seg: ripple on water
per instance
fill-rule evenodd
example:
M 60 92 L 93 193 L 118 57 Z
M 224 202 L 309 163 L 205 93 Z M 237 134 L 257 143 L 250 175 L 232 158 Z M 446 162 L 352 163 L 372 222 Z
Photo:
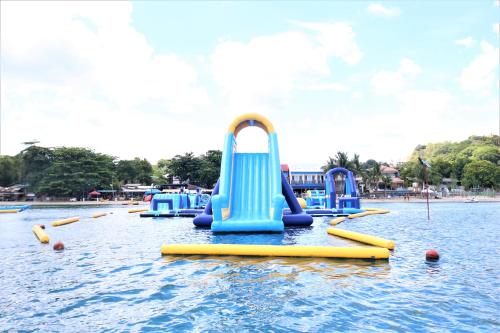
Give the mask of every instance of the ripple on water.
M 220 243 L 324 245 L 351 246 L 355 243 L 327 235 L 328 219 L 316 218 L 312 228 L 291 229 L 280 235 L 213 235 L 209 230 L 194 229 L 190 219 L 142 219 L 127 213 L 126 207 L 90 208 L 79 209 L 80 222 L 58 228 L 47 227 L 51 238 L 64 240 L 66 251 L 54 253 L 50 245 L 42 245 L 32 236 L 31 225 L 43 221 L 48 225 L 50 221 L 76 214 L 72 209 L 32 209 L 2 221 L 0 236 L 0 282 L 0 331 L 8 330 L 81 332 L 86 331 L 166 331 L 251 332 L 356 331 L 477 331 L 490 332 L 500 330 L 498 316 L 500 312 L 499 251 L 500 225 L 496 222 L 500 212 L 500 204 L 480 204 L 470 205 L 435 203 L 431 205 L 432 221 L 426 221 L 424 204 L 386 204 L 377 206 L 390 209 L 392 214 L 371 216 L 344 222 L 339 228 L 377 235 L 395 240 L 397 245 L 389 261 L 344 260 L 313 258 L 258 258 L 187 256 L 159 256 L 161 243 Z M 441 254 L 440 262 L 425 262 L 424 252 L 430 248 L 436 248 Z M 92 222 L 85 217 L 102 210 L 116 213 Z

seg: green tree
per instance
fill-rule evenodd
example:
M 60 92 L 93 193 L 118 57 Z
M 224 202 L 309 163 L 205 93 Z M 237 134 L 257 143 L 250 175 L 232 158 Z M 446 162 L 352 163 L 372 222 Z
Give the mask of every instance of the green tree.
M 497 165 L 500 160 L 500 147 L 488 145 L 486 146 L 480 146 L 475 149 L 474 150 L 472 154 L 472 159 L 475 160 L 487 160 Z
M 200 171 L 198 174 L 198 179 L 195 179 L 195 183 L 200 186 L 207 188 L 212 188 L 218 180 L 220 173 L 220 169 L 222 157 L 222 152 L 219 150 L 208 150 L 205 154 L 200 156 L 200 162 L 201 166 Z
M 109 189 L 113 180 L 114 168 L 113 157 L 103 154 L 96 153 L 89 149 L 73 147 L 62 147 L 53 149 L 53 159 L 52 163 L 44 172 L 43 176 L 38 185 L 38 192 L 48 195 L 58 197 L 86 195 L 89 191 L 96 189 Z
M 170 160 L 170 165 L 169 167 L 173 175 L 178 178 L 182 182 L 186 182 L 195 181 L 199 179 L 199 175 L 201 164 L 201 160 L 197 157 L 191 152 L 183 155 L 177 155 Z
M 378 185 L 382 174 L 381 173 L 380 164 L 376 161 L 372 168 L 368 171 L 368 179 L 369 183 L 368 185 L 373 189 L 378 189 Z
M 172 178 L 170 168 L 170 160 L 166 159 L 160 159 L 157 163 L 157 164 L 153 166 L 153 178 L 155 182 L 166 182 L 170 183 L 173 181 Z
M 392 178 L 389 176 L 388 176 L 385 175 L 380 178 L 381 179 L 381 183 L 384 185 L 384 189 L 386 190 L 391 189 L 392 182 Z
M 145 159 L 141 159 L 136 157 L 132 160 L 121 160 L 117 162 L 116 169 L 116 173 L 118 180 L 124 183 L 137 183 L 144 184 L 148 185 L 152 183 L 153 169 L 152 165 Z
M 334 158 L 330 157 L 328 158 L 327 163 L 327 164 L 322 167 L 323 171 L 325 172 L 336 167 L 341 167 L 349 169 L 351 169 L 351 163 L 349 160 L 348 154 L 344 152 L 338 151 L 335 156 Z
M 18 162 L 15 157 L 9 156 L 3 155 L 5 156 L 0 156 L 0 186 L 8 186 L 12 185 L 18 181 Z
M 54 154 L 52 149 L 36 146 L 30 146 L 19 153 L 16 157 L 18 158 L 20 165 L 20 181 L 29 185 L 34 190 L 36 190 L 38 184 L 44 175 L 47 168 L 50 167 L 53 161 Z
M 483 160 L 477 160 L 469 163 L 464 167 L 464 171 L 463 175 L 462 184 L 467 188 L 476 188 L 480 187 L 493 188 L 500 188 L 500 167 L 489 161 Z
M 434 158 L 429 161 L 432 167 L 433 173 L 441 176 L 441 178 L 445 177 L 447 178 L 451 177 L 453 166 L 452 162 L 448 159 L 444 157 L 440 156 Z

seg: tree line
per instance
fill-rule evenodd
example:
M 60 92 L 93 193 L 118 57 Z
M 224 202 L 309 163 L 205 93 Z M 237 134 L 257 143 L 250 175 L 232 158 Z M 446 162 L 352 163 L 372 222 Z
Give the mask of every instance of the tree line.
M 472 136 L 462 142 L 449 142 L 433 143 L 426 145 L 420 145 L 416 147 L 407 161 L 396 166 L 400 173 L 400 177 L 404 182 L 405 187 L 411 186 L 413 182 L 423 183 L 424 178 L 424 170 L 418 159 L 420 157 L 428 161 L 431 166 L 428 175 L 429 184 L 439 186 L 446 177 L 452 186 L 461 185 L 468 189 L 493 188 L 500 189 L 500 137 L 496 135 L 491 136 Z M 367 189 L 387 188 L 391 186 L 392 178 L 381 174 L 381 166 L 390 166 L 384 162 L 378 162 L 372 159 L 365 162 L 360 162 L 359 155 L 355 154 L 351 160 L 346 152 L 338 152 L 334 157 L 329 157 L 326 163 L 322 168 L 325 172 L 333 167 L 344 167 L 352 171 L 357 176 L 361 177 Z
M 221 150 L 210 150 L 203 154 L 197 156 L 190 152 L 167 159 L 161 159 L 154 166 L 145 159 L 120 160 L 110 155 L 97 153 L 90 149 L 77 147 L 63 147 L 49 148 L 37 146 L 30 146 L 14 156 L 0 156 L 0 186 L 9 186 L 15 184 L 27 184 L 31 192 L 59 197 L 75 196 L 80 197 L 95 189 L 117 189 L 126 183 L 139 183 L 145 185 L 171 183 L 175 180 L 211 189 L 219 177 L 222 154 Z M 449 178 L 458 185 L 462 185 L 468 188 L 500 188 L 500 136 L 471 136 L 466 140 L 454 143 L 450 142 L 437 143 L 417 146 L 407 161 L 397 166 L 405 187 L 411 186 L 412 182 L 422 182 L 423 176 L 422 167 L 418 161 L 418 156 L 428 160 L 432 166 L 429 173 L 429 184 L 439 186 L 444 178 Z M 333 157 L 329 157 L 322 168 L 325 172 L 333 167 L 345 167 L 363 179 L 367 189 L 390 188 L 392 179 L 382 174 L 381 167 L 389 164 L 371 159 L 362 162 L 356 153 L 351 159 L 346 152 L 339 152 Z
M 125 184 L 132 183 L 137 183 L 145 185 L 171 183 L 175 179 L 183 183 L 188 183 L 208 188 L 213 187 L 219 176 L 222 152 L 217 150 L 210 150 L 201 156 L 196 156 L 192 153 L 177 155 L 170 159 L 161 159 L 155 166 L 145 159 L 135 158 L 131 160 L 119 160 L 115 157 L 105 154 L 97 153 L 90 149 L 78 147 L 63 147 L 49 148 L 37 146 L 30 146 L 14 156 L 0 156 L 0 186 L 6 187 L 15 184 L 21 184 L 28 185 L 29 191 L 42 195 L 58 197 L 85 197 L 89 191 L 98 189 L 105 190 L 118 189 Z

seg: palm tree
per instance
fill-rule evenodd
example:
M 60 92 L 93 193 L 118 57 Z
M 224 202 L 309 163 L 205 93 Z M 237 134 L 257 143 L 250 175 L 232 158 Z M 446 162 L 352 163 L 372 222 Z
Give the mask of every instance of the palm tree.
M 354 174 L 355 178 L 358 177 L 362 178 L 360 183 L 362 184 L 366 183 L 366 173 L 365 173 L 359 158 L 359 154 L 354 154 L 353 158 L 350 162 L 351 170 Z M 357 190 L 361 190 L 363 188 L 362 186 Z M 359 183 L 358 186 L 359 188 Z
M 388 176 L 383 175 L 381 179 L 384 185 L 384 195 L 385 197 L 385 193 L 388 187 L 390 188 L 390 187 L 392 183 L 392 178 Z
M 334 158 L 330 157 L 329 156 L 326 165 L 322 166 L 321 168 L 325 173 L 330 170 L 336 167 L 337 167 L 336 160 Z
M 340 152 L 339 150 L 336 155 L 336 162 L 338 167 L 342 167 L 347 169 L 351 168 L 351 164 L 349 160 L 348 154 L 344 152 Z
M 373 166 L 369 172 L 370 183 L 375 185 L 375 189 L 378 189 L 378 185 L 381 175 L 380 164 L 377 162 L 375 162 Z

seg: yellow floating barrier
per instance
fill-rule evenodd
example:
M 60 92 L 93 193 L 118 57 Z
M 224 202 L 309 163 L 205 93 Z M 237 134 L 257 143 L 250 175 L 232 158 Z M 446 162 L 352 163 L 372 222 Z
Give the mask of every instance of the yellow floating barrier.
M 385 259 L 389 258 L 390 253 L 386 248 L 374 247 L 343 247 L 321 246 L 287 246 L 265 245 L 247 245 L 225 244 L 164 244 L 161 248 L 161 255 L 225 255 L 248 256 L 293 257 L 323 257 L 340 258 L 363 259 Z
M 373 245 L 381 247 L 388 249 L 394 249 L 395 245 L 394 241 L 381 238 L 374 236 L 364 234 L 336 228 L 328 228 L 327 231 L 328 234 L 337 236 L 353 240 L 367 244 Z
M 348 215 L 348 218 L 351 219 L 362 217 L 370 215 L 383 214 L 389 213 L 391 211 L 387 210 L 370 210 L 365 212 L 353 214 Z
M 55 221 L 52 224 L 52 226 L 55 227 L 72 223 L 76 222 L 80 220 L 80 217 L 71 217 L 66 219 Z
M 385 214 L 390 212 L 391 211 L 382 209 L 374 208 L 362 208 L 366 211 L 371 212 L 376 212 L 376 214 Z
M 370 212 L 363 212 L 361 213 L 352 214 L 348 215 L 349 220 L 350 219 L 355 219 L 353 218 L 363 217 L 371 214 L 368 213 Z
M 7 209 L 3 210 L 0 210 L 0 213 L 16 213 L 20 212 L 20 209 Z
M 107 215 L 107 213 L 102 212 L 100 213 L 94 213 L 92 216 L 92 218 L 97 218 L 102 217 Z
M 339 224 L 347 219 L 345 218 L 347 217 L 339 217 L 334 219 L 333 219 L 328 223 L 331 225 L 335 225 Z
M 49 238 L 48 236 L 42 228 L 38 225 L 34 225 L 32 228 L 32 230 L 35 235 L 39 240 L 42 243 L 49 243 Z
M 149 208 L 140 208 L 136 209 L 132 209 L 128 210 L 128 213 L 131 213 L 144 212 L 149 210 Z

